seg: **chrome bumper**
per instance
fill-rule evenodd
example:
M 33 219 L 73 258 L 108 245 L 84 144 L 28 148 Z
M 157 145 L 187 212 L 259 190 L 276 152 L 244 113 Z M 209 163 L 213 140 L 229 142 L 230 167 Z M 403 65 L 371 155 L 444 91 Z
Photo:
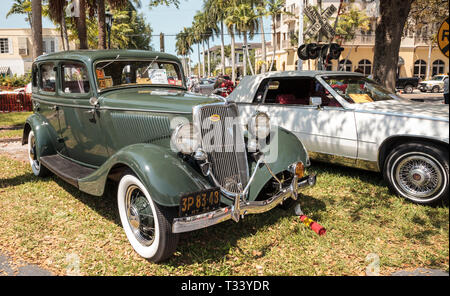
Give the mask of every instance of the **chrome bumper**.
M 208 227 L 232 219 L 238 223 L 241 217 L 250 214 L 259 214 L 269 211 L 289 198 L 297 200 L 298 194 L 303 188 L 316 185 L 316 176 L 312 175 L 299 180 L 295 177 L 291 185 L 281 190 L 274 196 L 264 201 L 252 201 L 248 202 L 240 199 L 233 205 L 211 212 L 189 217 L 175 218 L 173 222 L 172 229 L 172 233 L 181 233 L 188 232 Z

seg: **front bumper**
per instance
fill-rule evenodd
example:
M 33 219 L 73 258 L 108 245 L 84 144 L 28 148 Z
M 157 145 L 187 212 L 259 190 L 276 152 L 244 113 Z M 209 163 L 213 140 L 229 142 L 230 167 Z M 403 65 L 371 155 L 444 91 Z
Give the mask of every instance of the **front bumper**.
M 175 218 L 173 222 L 172 229 L 172 233 L 181 233 L 193 231 L 215 225 L 231 219 L 238 222 L 240 217 L 250 214 L 259 214 L 269 211 L 289 198 L 296 200 L 302 189 L 316 184 L 316 176 L 312 175 L 303 178 L 299 180 L 295 177 L 291 185 L 282 189 L 272 197 L 263 201 L 245 201 L 241 199 L 236 200 L 235 204 L 215 211 L 189 217 Z

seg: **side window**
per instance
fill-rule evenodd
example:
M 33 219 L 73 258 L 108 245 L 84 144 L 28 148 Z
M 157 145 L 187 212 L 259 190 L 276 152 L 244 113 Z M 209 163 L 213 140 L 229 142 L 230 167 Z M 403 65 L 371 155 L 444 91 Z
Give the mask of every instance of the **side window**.
M 316 87 L 316 83 L 314 79 L 310 78 L 282 78 L 271 80 L 268 86 L 264 102 L 267 104 L 294 105 L 309 105 L 311 96 L 314 92 Z
M 53 63 L 43 63 L 45 64 L 41 64 L 39 68 L 40 72 L 40 79 L 39 86 L 40 90 L 47 92 L 55 92 L 56 90 L 56 73 L 55 68 Z
M 83 64 L 77 63 L 64 63 L 61 68 L 62 77 L 61 86 L 62 92 L 65 94 L 86 94 L 90 92 L 90 85 L 88 77 L 87 69 Z
M 38 83 L 39 75 L 38 75 L 39 73 L 38 68 L 36 64 L 35 63 L 32 67 L 32 87 L 38 87 Z

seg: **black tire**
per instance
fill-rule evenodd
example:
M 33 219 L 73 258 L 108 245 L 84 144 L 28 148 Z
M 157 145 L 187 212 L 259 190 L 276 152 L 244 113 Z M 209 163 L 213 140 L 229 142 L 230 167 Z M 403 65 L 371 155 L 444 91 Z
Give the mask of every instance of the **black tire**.
M 31 130 L 28 135 L 28 142 L 27 146 L 28 152 L 28 157 L 30 165 L 34 175 L 38 177 L 43 178 L 49 176 L 51 173 L 46 167 L 40 164 L 39 159 L 37 155 L 37 150 L 39 146 L 36 138 L 35 137 L 34 132 Z
M 172 233 L 172 223 L 174 215 L 173 211 L 168 208 L 160 206 L 154 201 L 141 181 L 130 171 L 126 171 L 122 176 L 118 185 L 117 200 L 120 219 L 126 235 L 133 249 L 142 257 L 152 262 L 157 263 L 163 261 L 172 256 L 176 249 L 180 235 Z
M 404 88 L 404 93 L 408 94 L 412 94 L 414 90 L 414 87 L 411 85 L 406 85 Z
M 434 86 L 431 91 L 433 93 L 439 93 L 440 91 L 440 87 L 438 86 Z
M 407 143 L 399 146 L 392 150 L 388 156 L 384 165 L 383 174 L 385 179 L 388 183 L 391 190 L 397 194 L 415 203 L 427 205 L 434 204 L 439 202 L 448 196 L 449 188 L 449 151 L 430 144 L 422 143 Z

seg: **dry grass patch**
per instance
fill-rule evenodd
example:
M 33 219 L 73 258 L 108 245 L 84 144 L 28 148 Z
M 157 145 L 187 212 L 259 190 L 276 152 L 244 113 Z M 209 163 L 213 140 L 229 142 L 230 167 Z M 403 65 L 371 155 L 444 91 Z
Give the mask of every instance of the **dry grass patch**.
M 432 207 L 414 205 L 390 194 L 379 174 L 340 167 L 315 164 L 309 171 L 319 173 L 318 185 L 305 191 L 302 203 L 304 212 L 327 228 L 327 236 L 319 237 L 300 223 L 291 211 L 277 209 L 262 215 L 248 216 L 239 224 L 229 221 L 210 228 L 182 235 L 177 251 L 171 259 L 160 265 L 152 264 L 136 255 L 129 244 L 121 227 L 113 197 L 98 198 L 84 194 L 55 177 L 46 179 L 36 179 L 26 164 L 0 156 L 0 249 L 50 270 L 57 274 L 65 274 L 78 268 L 82 275 L 364 275 L 373 255 L 378 256 L 380 263 L 380 273 L 385 275 L 401 269 L 412 269 L 420 267 L 449 270 L 449 217 L 448 204 Z

